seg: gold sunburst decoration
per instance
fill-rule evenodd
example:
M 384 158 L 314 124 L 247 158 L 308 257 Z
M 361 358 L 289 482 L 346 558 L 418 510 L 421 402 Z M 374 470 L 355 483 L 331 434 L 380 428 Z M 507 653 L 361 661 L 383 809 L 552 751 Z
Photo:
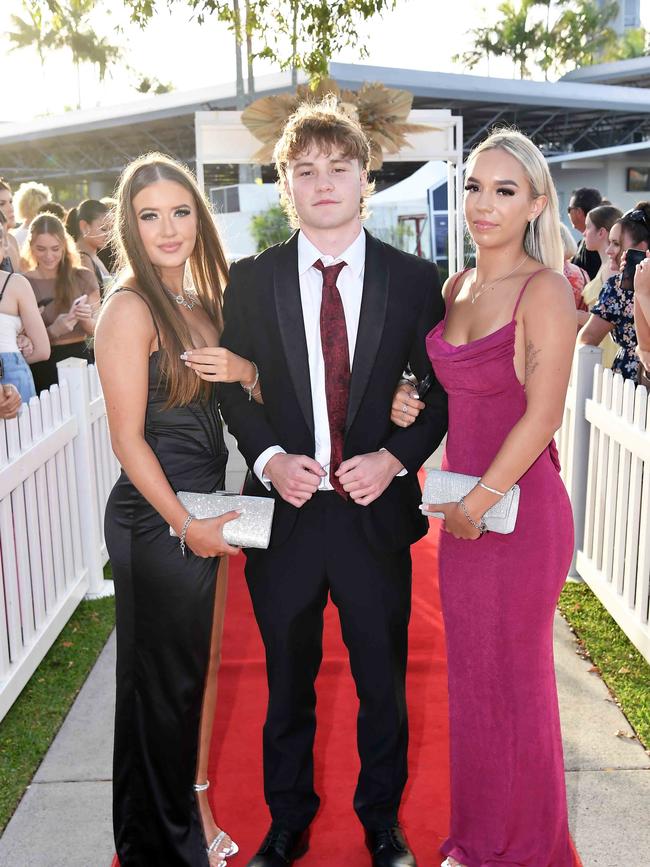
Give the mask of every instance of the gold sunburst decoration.
M 408 122 L 414 96 L 405 90 L 389 88 L 380 83 L 365 83 L 359 91 L 343 90 L 331 79 L 325 79 L 313 90 L 305 85 L 299 86 L 295 92 L 263 97 L 250 104 L 242 113 L 242 122 L 263 145 L 252 157 L 253 161 L 263 164 L 272 164 L 274 148 L 290 115 L 304 102 L 319 102 L 328 95 L 334 95 L 340 108 L 351 117 L 357 119 L 368 137 L 371 147 L 371 170 L 381 169 L 385 154 L 395 154 L 406 147 L 410 147 L 407 136 L 411 134 L 437 130 L 439 128 L 426 124 L 414 124 Z

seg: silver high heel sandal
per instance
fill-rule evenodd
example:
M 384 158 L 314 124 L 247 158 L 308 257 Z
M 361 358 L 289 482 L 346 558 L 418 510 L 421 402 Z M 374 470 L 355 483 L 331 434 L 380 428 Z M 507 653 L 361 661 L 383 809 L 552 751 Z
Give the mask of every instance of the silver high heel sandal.
M 208 846 L 207 849 L 208 856 L 214 855 L 221 859 L 229 858 L 235 855 L 239 852 L 239 847 L 226 832 L 221 829 Z M 193 788 L 195 792 L 205 792 L 209 787 L 211 782 L 207 781 L 205 783 L 199 784 L 194 784 Z

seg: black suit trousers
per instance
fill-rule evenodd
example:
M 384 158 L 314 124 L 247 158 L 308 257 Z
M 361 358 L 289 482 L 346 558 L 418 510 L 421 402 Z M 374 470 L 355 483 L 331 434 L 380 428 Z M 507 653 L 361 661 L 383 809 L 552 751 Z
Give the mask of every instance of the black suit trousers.
M 353 805 L 364 827 L 375 831 L 394 824 L 407 777 L 408 732 L 405 683 L 411 590 L 411 560 L 409 547 L 395 552 L 378 552 L 371 547 L 362 528 L 361 507 L 333 492 L 317 492 L 300 510 L 293 532 L 283 544 L 265 551 L 247 551 L 246 577 L 266 652 L 269 700 L 264 732 L 264 793 L 274 821 L 297 832 L 307 827 L 318 809 L 319 799 L 313 788 L 313 746 L 316 724 L 314 684 L 322 658 L 323 611 L 329 595 L 337 607 L 359 699 L 357 736 L 361 767 Z

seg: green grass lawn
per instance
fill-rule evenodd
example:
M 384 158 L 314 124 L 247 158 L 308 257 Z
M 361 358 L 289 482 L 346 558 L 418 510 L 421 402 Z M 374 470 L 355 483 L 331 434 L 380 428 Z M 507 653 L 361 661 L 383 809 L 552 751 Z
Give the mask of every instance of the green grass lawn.
M 15 703 L 0 724 L 0 834 L 7 824 L 26 788 L 29 784 L 110 634 L 114 625 L 114 598 L 107 598 L 81 603 Z M 107 568 L 106 577 L 112 577 Z
M 108 598 L 89 602 L 82 602 L 5 718 L 0 723 L 0 834 L 4 828 L 35 773 L 114 626 L 114 599 Z M 624 635 L 615 622 L 585 584 L 566 584 L 561 596 L 560 609 L 576 633 L 584 650 L 593 661 L 645 747 L 650 749 L 650 666 Z
M 586 584 L 567 583 L 561 595 L 559 607 L 576 634 L 583 648 L 591 659 L 646 749 L 650 749 L 650 665 L 627 638 L 607 611 Z

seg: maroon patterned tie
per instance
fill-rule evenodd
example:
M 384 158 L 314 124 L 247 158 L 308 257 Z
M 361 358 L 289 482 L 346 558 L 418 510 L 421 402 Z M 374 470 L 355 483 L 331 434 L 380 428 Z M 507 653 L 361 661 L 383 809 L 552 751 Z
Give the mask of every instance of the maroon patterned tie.
M 321 271 L 323 276 L 322 298 L 320 313 L 320 328 L 325 370 L 325 386 L 331 445 L 330 470 L 330 481 L 335 491 L 344 498 L 349 498 L 335 473 L 343 459 L 343 439 L 348 406 L 350 375 L 350 366 L 347 331 L 343 305 L 336 282 L 340 272 L 346 263 L 342 261 L 330 266 L 324 266 L 320 259 L 314 263 L 314 267 Z

